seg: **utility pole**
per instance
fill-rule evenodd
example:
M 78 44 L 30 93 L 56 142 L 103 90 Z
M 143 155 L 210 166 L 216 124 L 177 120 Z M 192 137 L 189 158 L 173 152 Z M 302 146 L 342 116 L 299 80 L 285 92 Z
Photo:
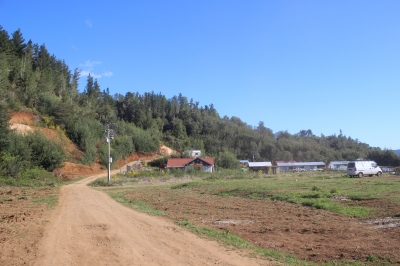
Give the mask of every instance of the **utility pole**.
M 107 129 L 106 131 L 107 135 L 106 140 L 108 144 L 108 183 L 110 183 L 110 179 L 111 175 L 110 172 L 112 160 L 110 153 L 110 145 L 111 139 L 114 139 L 114 130 L 112 129 L 113 125 L 114 124 L 107 124 Z

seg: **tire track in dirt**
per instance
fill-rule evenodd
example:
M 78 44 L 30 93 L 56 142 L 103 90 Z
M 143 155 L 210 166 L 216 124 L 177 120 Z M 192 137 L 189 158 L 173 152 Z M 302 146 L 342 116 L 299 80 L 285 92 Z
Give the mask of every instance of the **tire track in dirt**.
M 252 258 L 245 255 L 245 251 L 230 250 L 219 245 L 214 241 L 205 240 L 189 232 L 162 218 L 150 216 L 130 209 L 117 203 L 104 193 L 91 188 L 86 185 L 100 176 L 93 176 L 61 188 L 59 202 L 39 246 L 38 256 L 33 265 L 47 266 L 62 265 L 272 265 L 270 261 Z

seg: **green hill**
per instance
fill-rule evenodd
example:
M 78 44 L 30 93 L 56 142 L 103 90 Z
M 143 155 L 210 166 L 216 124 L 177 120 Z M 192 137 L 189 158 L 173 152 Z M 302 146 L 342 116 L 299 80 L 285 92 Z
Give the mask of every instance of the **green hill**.
M 53 169 L 65 159 L 65 155 L 60 152 L 56 144 L 42 140 L 40 136 L 17 136 L 8 130 L 7 119 L 7 111 L 28 111 L 41 117 L 40 126 L 57 129 L 61 131 L 80 148 L 83 153 L 79 162 L 88 165 L 96 161 L 106 165 L 107 159 L 107 145 L 105 135 L 106 125 L 111 125 L 115 135 L 111 151 L 114 162 L 136 151 L 147 153 L 156 152 L 161 142 L 180 151 L 192 149 L 200 150 L 207 156 L 214 156 L 219 163 L 219 156 L 241 159 L 254 159 L 258 161 L 291 160 L 302 161 L 317 161 L 350 160 L 358 158 L 367 158 L 375 160 L 379 165 L 400 165 L 400 159 L 393 151 L 376 148 L 345 135 L 316 136 L 310 129 L 302 130 L 296 134 L 291 134 L 286 131 L 275 132 L 262 122 L 254 127 L 247 124 L 237 117 L 221 117 L 213 104 L 202 106 L 196 101 L 181 94 L 168 99 L 160 93 L 149 92 L 142 94 L 135 92 L 129 92 L 124 95 L 118 94 L 111 95 L 109 88 L 102 90 L 98 80 L 88 75 L 83 93 L 77 90 L 80 74 L 78 69 L 71 70 L 64 61 L 51 54 L 44 45 L 39 45 L 30 41 L 26 42 L 18 29 L 10 35 L 0 26 L 0 93 L 1 105 L 0 138 L 1 170 L 3 174 L 14 175 L 32 167 L 40 167 L 47 170 Z

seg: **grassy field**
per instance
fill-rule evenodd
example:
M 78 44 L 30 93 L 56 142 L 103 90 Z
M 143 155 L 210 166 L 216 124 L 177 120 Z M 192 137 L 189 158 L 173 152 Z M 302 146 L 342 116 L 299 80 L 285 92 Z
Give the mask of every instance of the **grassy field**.
M 143 173 L 133 176 L 126 176 L 118 175 L 113 178 L 110 186 L 120 186 L 144 184 L 168 184 L 171 180 L 171 189 L 191 188 L 201 194 L 217 195 L 223 197 L 240 197 L 261 200 L 276 200 L 285 201 L 318 209 L 323 209 L 353 217 L 371 217 L 375 215 L 375 210 L 364 206 L 363 202 L 375 199 L 383 199 L 400 204 L 400 178 L 392 175 L 385 175 L 378 177 L 351 178 L 343 172 L 318 172 L 282 173 L 278 175 L 269 175 L 245 172 L 223 171 L 218 173 L 195 175 L 181 176 L 168 175 L 157 173 Z M 104 179 L 99 179 L 91 185 L 108 185 Z M 400 213 L 393 213 L 389 216 L 399 217 Z M 139 186 L 131 189 L 141 189 Z
M 315 263 L 312 258 L 304 260 L 295 256 L 304 257 L 304 254 L 288 254 L 279 250 L 259 247 L 255 242 L 256 236 L 240 237 L 233 231 L 234 227 L 225 228 L 205 226 L 195 222 L 216 210 L 221 217 L 240 212 L 231 207 L 229 202 L 248 202 L 253 205 L 265 202 L 282 202 L 293 206 L 292 211 L 300 206 L 318 214 L 318 210 L 338 215 L 344 219 L 355 219 L 361 221 L 379 217 L 400 217 L 400 177 L 389 175 L 378 177 L 350 178 L 343 172 L 317 172 L 283 173 L 276 175 L 268 175 L 249 172 L 222 171 L 214 174 L 207 173 L 184 175 L 169 175 L 157 173 L 150 173 L 131 176 L 114 176 L 109 188 L 101 188 L 119 202 L 137 210 L 154 215 L 163 215 L 172 219 L 178 224 L 198 234 L 217 240 L 226 245 L 252 249 L 259 255 L 273 258 L 287 265 L 311 265 Z M 362 259 L 328 259 L 318 265 L 391 265 L 396 259 L 383 255 L 373 249 L 364 253 Z M 311 218 L 312 225 L 323 231 L 332 231 L 328 222 Z M 296 231 L 295 225 L 288 225 L 281 221 L 281 224 L 275 226 L 275 230 L 280 230 L 285 234 L 285 230 Z M 200 210 L 194 205 L 194 201 L 212 200 L 215 206 L 205 205 Z M 106 181 L 97 180 L 91 185 L 100 186 Z M 325 237 L 335 239 L 334 235 Z
M 356 217 L 368 217 L 374 215 L 374 210 L 367 207 L 357 206 L 354 202 L 362 202 L 374 199 L 385 199 L 395 202 L 400 202 L 400 179 L 387 176 L 380 178 L 373 177 L 365 178 L 350 178 L 346 175 L 342 173 L 318 173 L 320 174 L 308 173 L 288 174 L 284 175 L 261 178 L 220 179 L 216 178 L 200 181 L 189 182 L 172 186 L 172 189 L 178 189 L 184 187 L 195 187 L 200 193 L 204 193 L 226 197 L 240 197 L 263 200 L 280 200 L 312 207 L 319 209 L 324 209 L 339 213 L 344 215 Z M 393 213 L 392 216 L 400 216 L 400 213 Z M 347 200 L 351 205 L 346 204 Z M 334 201 L 331 199 L 341 199 Z

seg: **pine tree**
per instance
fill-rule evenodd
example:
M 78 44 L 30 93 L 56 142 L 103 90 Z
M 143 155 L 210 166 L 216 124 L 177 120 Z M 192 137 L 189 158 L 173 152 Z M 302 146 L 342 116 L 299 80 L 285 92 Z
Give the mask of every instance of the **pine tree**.
M 18 58 L 22 58 L 23 55 L 26 47 L 25 41 L 20 30 L 21 29 L 17 29 L 12 35 L 11 42 L 13 51 Z
M 9 143 L 9 136 L 10 132 L 9 123 L 10 116 L 9 116 L 7 108 L 2 104 L 0 104 L 0 153 L 3 151 L 5 151 Z

